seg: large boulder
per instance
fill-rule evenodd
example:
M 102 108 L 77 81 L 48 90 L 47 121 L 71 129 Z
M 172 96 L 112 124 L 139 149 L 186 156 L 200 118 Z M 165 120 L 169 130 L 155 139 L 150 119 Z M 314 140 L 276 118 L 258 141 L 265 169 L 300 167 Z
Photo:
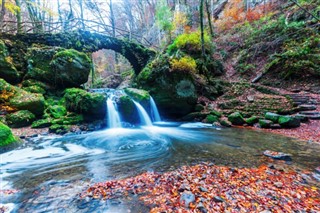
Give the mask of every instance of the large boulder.
M 15 67 L 13 63 L 13 59 L 9 56 L 8 51 L 5 44 L 1 39 L 0 41 L 0 78 L 2 78 L 6 80 L 7 82 L 12 83 L 18 83 L 20 80 L 20 75 Z
M 165 117 L 169 117 L 173 118 L 182 117 L 193 111 L 194 111 L 197 101 L 197 93 L 192 71 L 190 70 L 174 70 L 170 65 L 170 61 L 169 57 L 162 56 L 157 59 L 151 63 L 138 75 L 137 80 L 138 85 L 143 89 L 147 90 L 152 96 L 157 104 L 159 110 Z
M 11 85 L 4 80 L 0 78 L 0 110 L 3 109 L 12 111 L 23 110 L 27 110 L 31 112 L 35 115 L 40 117 L 43 113 L 45 106 L 45 102 L 44 98 L 42 94 L 39 94 L 31 93 L 17 87 Z
M 275 123 L 277 123 L 280 116 L 280 115 L 275 113 L 269 112 L 268 111 L 265 115 L 265 119 L 270 120 Z
M 290 116 L 280 116 L 278 122 L 279 123 L 281 127 L 286 128 L 295 128 L 300 126 L 300 119 L 296 118 L 298 117 Z
M 6 120 L 7 124 L 11 127 L 18 128 L 27 126 L 32 124 L 31 123 L 35 120 L 35 115 L 29 111 L 27 110 L 22 110 L 11 114 L 7 114 L 6 116 Z
M 41 116 L 42 115 L 45 108 L 45 100 L 42 94 L 31 93 L 23 90 L 21 89 L 19 89 L 19 90 L 16 94 L 11 100 L 10 98 L 10 106 L 19 110 L 27 110 L 31 112 L 35 115 L 37 116 Z
M 0 147 L 6 146 L 16 141 L 17 141 L 17 140 L 12 133 L 10 128 L 1 122 L 0 123 Z
M 66 49 L 51 47 L 44 47 L 40 48 L 34 47 L 28 50 L 27 58 L 28 62 L 28 71 L 24 79 L 34 79 L 43 82 L 45 82 L 54 87 L 64 88 L 77 87 L 86 82 L 87 82 L 91 67 L 91 61 L 87 55 L 72 49 Z
M 65 101 L 65 107 L 66 107 L 68 111 L 79 113 L 83 115 L 85 120 L 91 121 L 93 120 L 100 119 L 104 119 L 106 115 L 106 97 L 101 94 L 98 94 L 90 93 L 84 90 L 76 88 L 65 89 L 64 99 Z

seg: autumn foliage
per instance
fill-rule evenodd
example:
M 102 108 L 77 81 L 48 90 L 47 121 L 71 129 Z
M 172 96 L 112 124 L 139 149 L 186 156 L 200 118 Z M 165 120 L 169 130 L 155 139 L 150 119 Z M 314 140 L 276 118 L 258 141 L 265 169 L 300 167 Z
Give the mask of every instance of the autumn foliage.
M 217 20 L 216 21 L 216 25 L 219 31 L 230 29 L 235 25 L 247 21 L 251 22 L 259 19 L 271 12 L 273 8 L 273 4 L 271 3 L 272 2 L 259 5 L 253 8 L 248 8 L 247 11 L 244 7 L 243 0 L 230 0 L 226 6 L 226 7 L 221 17 Z
M 129 197 L 133 195 L 138 195 L 143 202 L 151 207 L 150 212 L 255 212 L 260 212 L 264 211 L 277 212 L 316 212 L 320 211 L 320 192 L 317 187 L 305 185 L 305 179 L 306 173 L 302 175 L 292 171 L 288 171 L 278 170 L 271 167 L 263 166 L 259 168 L 233 168 L 222 166 L 218 166 L 206 163 L 190 167 L 185 166 L 178 170 L 161 174 L 150 172 L 144 173 L 135 177 L 119 180 L 113 180 L 102 183 L 98 183 L 90 187 L 86 192 L 82 194 L 82 197 L 92 197 L 95 199 L 109 199 L 118 198 L 120 193 L 124 197 Z M 192 199 L 183 199 L 188 196 Z

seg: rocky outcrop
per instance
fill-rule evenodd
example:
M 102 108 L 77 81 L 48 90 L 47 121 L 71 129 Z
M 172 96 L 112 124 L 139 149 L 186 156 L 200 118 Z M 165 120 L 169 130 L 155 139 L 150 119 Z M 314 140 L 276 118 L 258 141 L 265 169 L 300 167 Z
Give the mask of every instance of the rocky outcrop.
M 8 82 L 11 83 L 18 83 L 20 80 L 20 75 L 15 67 L 13 63 L 13 58 L 10 56 L 9 56 L 7 48 L 5 44 L 1 39 L 0 41 L 0 78 L 2 78 Z

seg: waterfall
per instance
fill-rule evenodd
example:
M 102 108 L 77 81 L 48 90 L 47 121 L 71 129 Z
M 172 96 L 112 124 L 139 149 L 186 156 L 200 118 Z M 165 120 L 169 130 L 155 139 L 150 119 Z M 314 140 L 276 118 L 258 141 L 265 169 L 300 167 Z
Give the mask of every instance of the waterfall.
M 135 104 L 135 105 L 137 109 L 141 123 L 141 125 L 150 126 L 152 126 L 152 122 L 148 114 L 145 110 L 141 105 L 141 104 L 135 101 L 132 102 Z
M 121 122 L 121 120 L 114 101 L 112 100 L 113 96 L 112 96 L 107 99 L 107 105 L 108 123 L 108 127 L 111 128 L 120 128 L 122 127 Z
M 155 102 L 153 98 L 150 95 L 150 99 L 151 113 L 151 117 L 152 117 L 154 122 L 160 122 L 161 120 L 161 118 Z

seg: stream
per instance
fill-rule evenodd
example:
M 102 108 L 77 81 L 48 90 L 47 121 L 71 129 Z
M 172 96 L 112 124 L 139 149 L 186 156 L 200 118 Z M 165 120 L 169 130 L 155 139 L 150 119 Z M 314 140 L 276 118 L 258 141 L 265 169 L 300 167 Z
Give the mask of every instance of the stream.
M 34 213 L 47 212 L 115 212 L 119 213 L 126 212 L 148 212 L 147 208 L 134 197 L 130 200 L 117 199 L 108 201 L 98 200 L 89 202 L 84 199 L 79 199 L 78 194 L 87 189 L 90 184 L 107 180 L 130 177 L 146 171 L 164 172 L 173 170 L 184 165 L 192 165 L 203 162 L 212 162 L 218 165 L 224 165 L 236 167 L 252 167 L 270 163 L 270 159 L 262 154 L 265 150 L 277 151 L 292 154 L 292 161 L 288 162 L 289 166 L 296 169 L 306 169 L 312 171 L 320 164 L 320 144 L 310 144 L 278 135 L 257 131 L 233 128 L 216 128 L 209 125 L 198 123 L 170 123 L 162 122 L 155 126 L 148 126 L 137 128 L 116 128 L 83 134 L 71 134 L 63 136 L 55 136 L 47 135 L 28 139 L 24 145 L 12 151 L 0 154 L 0 184 L 1 190 L 12 189 L 20 191 L 11 195 L 1 195 L 0 203 L 4 204 L 10 208 L 11 212 L 30 212 Z M 273 164 L 279 162 L 274 160 Z

